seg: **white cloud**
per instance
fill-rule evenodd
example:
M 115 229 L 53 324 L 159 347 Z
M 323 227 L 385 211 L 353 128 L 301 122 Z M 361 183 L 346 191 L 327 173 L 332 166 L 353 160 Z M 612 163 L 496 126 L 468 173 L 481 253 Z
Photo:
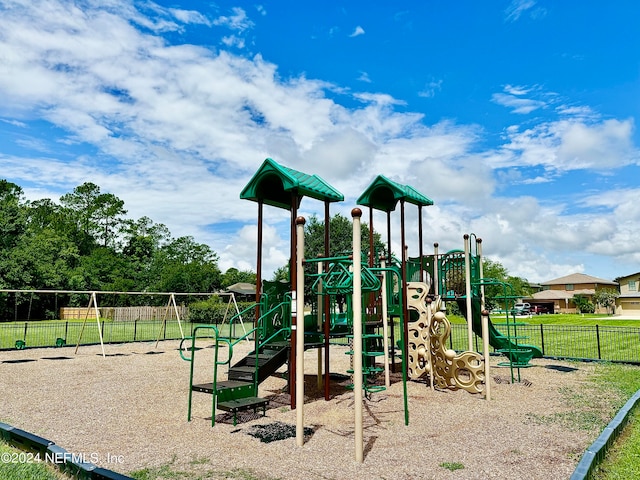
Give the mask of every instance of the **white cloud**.
M 350 37 L 356 37 L 362 35 L 366 34 L 365 33 L 364 29 L 360 26 L 357 26 L 354 30 L 349 36 Z
M 203 15 L 199 12 L 191 10 L 173 9 L 172 7 L 169 11 L 176 19 L 183 23 L 188 24 L 194 24 L 211 25 L 210 21 Z
M 228 35 L 230 36 L 226 36 L 222 37 L 222 43 L 228 47 L 235 47 L 241 49 L 245 47 L 245 41 L 244 39 L 234 35 Z
M 442 84 L 442 79 L 438 80 L 432 80 L 426 83 L 424 88 L 418 92 L 418 96 L 426 98 L 431 98 L 435 96 L 437 92 L 441 90 Z
M 233 14 L 226 16 L 220 16 L 213 21 L 213 24 L 219 26 L 224 26 L 232 30 L 243 32 L 254 27 L 256 25 L 248 17 L 245 10 L 240 7 L 235 7 L 231 9 Z
M 529 87 L 519 86 L 507 85 L 504 87 L 504 91 L 511 95 L 521 96 L 530 93 L 533 89 Z
M 541 124 L 521 132 L 512 130 L 508 134 L 509 142 L 504 145 L 505 151 L 513 154 L 499 158 L 506 165 L 525 165 L 530 166 L 541 165 L 551 170 L 566 171 L 580 169 L 604 170 L 638 163 L 640 155 L 632 140 L 634 125 L 633 119 L 623 120 L 612 119 L 593 123 L 585 123 L 579 118 L 575 120 L 563 120 Z
M 497 104 L 508 107 L 512 109 L 512 113 L 527 114 L 546 106 L 545 102 L 538 100 L 523 98 L 514 95 L 510 95 L 502 93 L 496 93 L 492 95 L 492 100 Z
M 360 77 L 359 75 L 358 80 L 367 83 L 371 83 L 371 80 L 367 72 L 360 72 Z
M 27 126 L 27 124 L 23 122 L 16 120 L 8 119 L 4 119 L 0 118 L 0 122 L 1 121 L 4 123 L 22 128 L 26 128 Z
M 505 10 L 505 21 L 510 22 L 516 21 L 520 18 L 523 13 L 533 8 L 537 4 L 536 0 L 513 0 Z

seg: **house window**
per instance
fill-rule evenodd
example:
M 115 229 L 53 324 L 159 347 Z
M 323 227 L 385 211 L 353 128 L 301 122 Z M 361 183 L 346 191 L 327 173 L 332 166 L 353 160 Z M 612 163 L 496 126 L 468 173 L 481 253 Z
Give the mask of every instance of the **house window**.
M 566 289 L 568 291 L 573 291 L 574 289 L 574 285 L 572 284 L 566 284 L 565 290 Z
M 630 291 L 637 291 L 637 285 L 635 280 L 629 280 L 628 285 L 629 292 Z

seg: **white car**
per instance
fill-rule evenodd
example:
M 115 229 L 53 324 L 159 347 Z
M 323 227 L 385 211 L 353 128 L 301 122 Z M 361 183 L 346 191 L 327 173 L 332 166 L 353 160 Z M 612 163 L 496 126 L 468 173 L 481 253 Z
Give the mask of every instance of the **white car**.
M 528 303 L 516 303 L 514 307 L 514 311 L 516 315 L 527 315 L 530 313 L 531 309 L 531 305 Z

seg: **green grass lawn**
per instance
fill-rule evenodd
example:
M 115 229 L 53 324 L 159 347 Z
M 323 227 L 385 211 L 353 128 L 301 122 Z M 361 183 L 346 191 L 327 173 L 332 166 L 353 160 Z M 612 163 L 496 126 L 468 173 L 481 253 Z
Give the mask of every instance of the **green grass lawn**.
M 596 469 L 592 477 L 595 480 L 617 480 L 636 479 L 640 478 L 640 411 L 637 405 L 622 433 L 609 450 L 605 459 Z M 624 404 L 640 387 L 640 372 L 638 368 L 624 365 L 607 365 L 598 368 L 598 382 L 607 382 L 621 393 L 622 400 L 614 404 L 617 412 Z
M 542 324 L 547 325 L 580 326 L 617 326 L 640 327 L 640 320 L 617 320 L 613 317 L 601 314 L 545 314 L 541 315 L 523 316 L 515 317 L 518 322 L 536 325 Z M 504 316 L 492 315 L 491 320 L 498 323 L 505 321 Z M 464 321 L 462 317 L 456 317 L 457 320 Z
M 54 467 L 36 459 L 37 457 L 33 454 L 28 453 L 10 446 L 3 441 L 0 441 L 0 478 L 4 480 L 56 480 L 69 479 L 70 477 L 61 473 Z
M 603 319 L 603 315 L 556 314 L 550 315 L 521 316 L 515 318 L 517 335 L 527 337 L 519 342 L 543 348 L 545 356 L 592 359 L 599 359 L 615 361 L 640 361 L 640 320 L 619 320 Z M 452 324 L 453 349 L 466 349 L 466 337 L 461 326 L 466 324 L 466 320 L 461 316 L 450 315 L 448 317 Z M 506 336 L 508 332 L 505 317 L 492 316 L 491 320 L 498 331 Z M 510 318 L 512 335 L 514 331 L 513 318 Z
M 83 321 L 48 320 L 24 322 L 0 322 L 0 349 L 14 349 L 17 340 L 25 341 L 26 347 L 54 347 L 58 338 L 64 339 L 66 345 L 76 345 L 80 338 L 80 344 L 100 344 L 100 332 L 95 318 L 86 321 L 83 328 Z M 166 322 L 166 332 L 162 328 L 162 321 L 115 322 L 110 320 L 101 321 L 102 334 L 104 343 L 122 343 L 134 341 L 154 341 L 158 339 L 177 339 L 181 338 L 180 326 L 176 320 Z M 182 330 L 185 336 L 190 336 L 193 324 L 186 322 L 181 322 Z M 229 327 L 227 323 L 223 326 L 219 326 L 220 335 L 228 335 Z M 233 333 L 239 335 L 245 333 L 240 325 L 234 325 Z M 251 327 L 247 325 L 247 330 Z

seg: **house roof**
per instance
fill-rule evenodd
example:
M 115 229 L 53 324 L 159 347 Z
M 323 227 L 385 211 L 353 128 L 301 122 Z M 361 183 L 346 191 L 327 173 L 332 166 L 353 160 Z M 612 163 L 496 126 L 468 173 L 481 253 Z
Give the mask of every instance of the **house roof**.
M 617 285 L 619 283 L 608 280 L 580 273 L 574 273 L 569 275 L 544 282 L 541 283 L 541 285 L 556 285 L 571 284 L 575 285 L 586 284 L 592 284 Z
M 558 290 L 545 290 L 537 292 L 532 294 L 531 298 L 535 300 L 558 300 L 571 299 L 575 295 L 595 295 L 595 289 L 579 289 L 574 291 Z
M 629 279 L 631 278 L 640 276 L 640 272 L 635 272 L 637 273 L 634 273 L 622 276 L 616 278 L 616 281 L 619 281 Z
M 227 291 L 232 292 L 237 294 L 248 295 L 255 295 L 256 291 L 256 286 L 252 284 L 248 283 L 239 282 L 232 285 L 226 288 Z
M 271 158 L 267 158 L 240 194 L 240 198 L 255 201 L 261 201 L 266 204 L 280 208 L 291 209 L 293 202 L 292 193 L 296 193 L 299 202 L 302 195 L 323 201 L 336 202 L 344 200 L 344 196 L 319 176 L 306 174 L 279 164 Z
M 395 210 L 398 201 L 401 200 L 420 206 L 426 206 L 433 205 L 433 201 L 419 192 L 411 186 L 400 184 L 389 179 L 382 175 L 378 175 L 365 191 L 357 200 L 357 204 L 370 207 L 374 209 L 389 212 Z

